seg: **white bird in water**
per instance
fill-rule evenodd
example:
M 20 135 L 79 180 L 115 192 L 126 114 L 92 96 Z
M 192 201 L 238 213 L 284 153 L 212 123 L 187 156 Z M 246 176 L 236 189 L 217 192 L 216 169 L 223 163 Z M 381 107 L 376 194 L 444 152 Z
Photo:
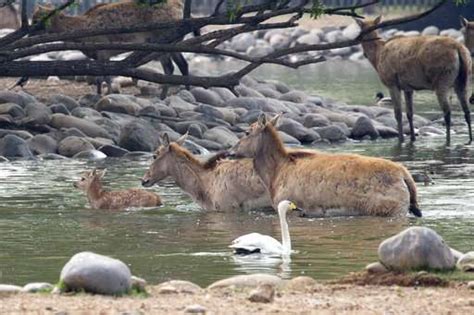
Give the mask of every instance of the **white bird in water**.
M 289 256 L 291 253 L 291 242 L 286 215 L 288 211 L 303 211 L 297 207 L 292 201 L 284 200 L 278 204 L 278 212 L 280 221 L 282 238 L 282 243 L 270 236 L 257 233 L 252 233 L 241 236 L 234 240 L 229 247 L 234 249 L 235 254 L 249 254 L 258 253 L 275 256 Z

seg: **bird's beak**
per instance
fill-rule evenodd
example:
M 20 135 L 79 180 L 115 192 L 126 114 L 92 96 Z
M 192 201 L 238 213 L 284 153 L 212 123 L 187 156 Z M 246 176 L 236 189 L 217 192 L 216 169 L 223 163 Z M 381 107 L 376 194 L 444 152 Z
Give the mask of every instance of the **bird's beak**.
M 304 212 L 304 210 L 300 208 L 296 207 L 294 210 L 294 211 L 303 212 Z

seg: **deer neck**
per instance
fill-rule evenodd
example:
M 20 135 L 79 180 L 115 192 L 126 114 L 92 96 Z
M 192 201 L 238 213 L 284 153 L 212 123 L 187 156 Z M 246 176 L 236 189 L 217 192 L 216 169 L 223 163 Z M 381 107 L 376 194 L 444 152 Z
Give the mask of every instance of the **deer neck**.
M 172 167 L 169 176 L 175 181 L 177 185 L 187 193 L 196 201 L 200 203 L 207 203 L 208 197 L 207 191 L 206 187 L 207 177 L 209 171 L 204 169 L 201 165 L 199 165 L 195 162 L 182 157 L 178 157 Z
M 377 70 L 380 58 L 379 57 L 381 52 L 385 45 L 385 41 L 380 38 L 378 32 L 374 31 L 363 37 L 362 46 L 365 54 L 370 62 Z
M 81 17 L 71 16 L 60 14 L 61 15 L 54 16 L 51 18 L 50 27 L 49 25 L 50 30 L 54 33 L 57 33 L 77 30 L 80 29 L 84 29 L 86 28 Z
M 86 194 L 87 192 L 87 197 L 90 203 L 93 204 L 98 200 L 104 195 L 104 191 L 102 185 L 102 183 L 98 180 L 94 180 L 88 188 Z

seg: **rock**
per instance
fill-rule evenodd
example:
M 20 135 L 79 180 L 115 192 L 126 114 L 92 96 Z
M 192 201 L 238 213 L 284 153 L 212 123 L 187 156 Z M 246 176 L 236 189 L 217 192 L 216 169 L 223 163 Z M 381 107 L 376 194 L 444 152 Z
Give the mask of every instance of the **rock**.
M 379 124 L 375 124 L 375 127 L 378 134 L 383 138 L 391 138 L 398 137 L 398 132 L 396 129 L 386 126 Z
M 466 253 L 458 260 L 456 265 L 458 269 L 459 269 L 464 272 L 474 272 L 474 251 L 472 251 L 467 253 Z
M 383 273 L 388 272 L 388 270 L 384 265 L 379 262 L 373 262 L 375 263 L 368 264 L 365 268 L 365 270 L 369 273 Z
M 52 113 L 50 109 L 43 104 L 39 103 L 30 103 L 25 106 L 26 117 L 22 119 L 21 123 L 30 125 L 34 126 L 41 125 L 45 125 L 50 122 L 52 117 Z
M 198 124 L 190 124 L 187 131 L 189 134 L 190 135 L 196 137 L 200 139 L 203 137 L 203 134 L 201 126 Z
M 155 129 L 148 124 L 144 123 L 144 121 L 138 119 L 131 122 L 124 126 L 119 142 L 119 146 L 126 149 L 130 151 L 145 151 L 150 152 L 155 150 L 159 144 L 159 140 Z
M 110 145 L 106 144 L 98 148 L 98 150 L 102 152 L 109 157 L 121 157 L 128 153 L 129 151 L 120 147 L 114 145 Z
M 441 236 L 431 229 L 424 227 L 411 227 L 406 229 L 398 234 L 387 239 L 381 243 L 378 249 L 379 261 L 388 268 L 396 270 L 429 269 L 449 270 L 455 268 L 455 261 L 450 249 L 445 243 Z
M 74 136 L 69 136 L 60 141 L 58 147 L 58 153 L 64 156 L 68 157 L 72 157 L 76 155 L 78 153 L 83 151 L 87 151 L 94 150 L 94 146 L 88 141 L 84 138 L 82 138 Z
M 80 98 L 78 102 L 79 102 L 80 106 L 85 107 L 93 107 L 102 97 L 101 95 L 95 94 L 85 94 Z
M 313 292 L 315 288 L 315 287 L 319 286 L 315 279 L 312 278 L 307 276 L 298 276 L 288 281 L 285 287 L 286 289 L 287 290 L 295 292 Z
M 145 279 L 135 276 L 132 275 L 131 278 L 131 287 L 141 292 L 145 292 L 146 288 L 147 282 Z
M 297 146 L 301 145 L 301 142 L 297 139 L 293 137 L 282 131 L 278 131 L 278 133 L 280 137 L 284 144 L 288 145 Z
M 100 151 L 96 150 L 88 150 L 86 151 L 82 151 L 74 155 L 73 158 L 78 159 L 97 160 L 103 159 L 107 157 L 107 155 Z
M 296 103 L 305 103 L 307 100 L 307 96 L 304 92 L 300 91 L 290 91 L 290 92 L 283 94 L 279 99 L 284 101 L 288 101 Z
M 345 38 L 350 39 L 354 39 L 359 35 L 361 30 L 358 24 L 356 23 L 352 23 L 343 29 L 342 34 Z
M 199 112 L 217 119 L 224 119 L 224 117 L 223 113 L 214 107 L 209 105 L 203 104 L 201 104 L 197 106 L 195 110 L 197 112 Z
M 69 115 L 71 114 L 67 107 L 65 105 L 61 104 L 51 104 L 49 107 L 52 113 L 60 113 L 65 115 Z
M 208 311 L 207 310 L 204 306 L 197 304 L 194 304 L 187 306 L 184 311 L 186 313 L 200 314 L 204 314 Z
M 0 138 L 2 138 L 6 136 L 7 135 L 14 135 L 21 138 L 25 140 L 32 138 L 33 136 L 32 134 L 26 131 L 22 130 L 14 130 L 4 129 L 0 129 Z
M 266 285 L 262 285 L 251 291 L 248 299 L 252 302 L 259 303 L 269 303 L 273 302 L 274 297 L 275 293 L 275 290 L 273 285 L 265 284 Z
M 178 114 L 185 111 L 194 111 L 194 110 L 196 106 L 182 99 L 178 96 L 172 96 L 168 98 L 167 97 L 166 101 L 169 107 L 173 108 Z
M 36 155 L 43 154 L 52 153 L 56 153 L 58 148 L 58 144 L 56 140 L 51 137 L 47 135 L 41 134 L 39 134 L 27 140 L 27 143 L 32 153 Z
M 49 124 L 53 127 L 57 129 L 66 128 L 76 128 L 78 129 L 88 136 L 93 137 L 111 138 L 110 134 L 106 130 L 95 123 L 91 121 L 71 116 L 67 116 L 63 114 L 53 114 L 51 120 Z
M 432 126 L 422 126 L 418 131 L 419 135 L 424 136 L 435 136 L 440 135 L 438 136 L 443 136 L 445 135 L 445 131 L 436 127 Z
M 5 162 L 9 162 L 9 161 L 6 157 L 2 156 L 0 156 L 0 163 Z
M 256 91 L 263 95 L 265 97 L 273 98 L 275 99 L 279 99 L 282 95 L 281 93 L 276 90 L 269 87 L 262 87 L 258 86 L 256 89 Z
M 22 288 L 22 287 L 14 285 L 4 284 L 0 284 L 0 296 L 2 295 L 9 294 L 13 294 L 21 292 Z
M 143 107 L 135 101 L 137 99 L 128 95 L 120 94 L 111 94 L 106 96 L 105 96 L 98 101 L 93 107 L 98 111 L 107 111 L 111 112 L 122 113 L 131 115 L 136 116 L 141 109 Z
M 276 50 L 273 47 L 267 44 L 268 45 L 262 45 L 252 46 L 247 49 L 246 53 L 249 57 L 254 58 L 259 58 L 267 56 L 267 55 L 272 53 Z
M 177 117 L 177 114 L 175 110 L 162 103 L 156 103 L 149 106 L 142 108 L 139 113 L 139 116 L 146 115 L 157 115 L 171 117 Z
M 303 35 L 296 40 L 296 43 L 299 45 L 312 45 L 319 44 L 321 41 L 320 37 L 317 34 L 313 33 L 310 32 L 310 33 Z
M 57 94 L 50 97 L 49 104 L 62 104 L 67 107 L 68 110 L 71 111 L 75 108 L 78 107 L 80 107 L 80 103 L 75 100 L 72 98 L 71 97 L 59 94 Z
M 441 36 L 447 36 L 455 39 L 459 37 L 463 36 L 462 32 L 456 29 L 452 28 L 450 29 L 443 30 L 438 34 Z
M 202 292 L 202 288 L 199 286 L 193 283 L 188 281 L 176 280 L 172 280 L 159 284 L 158 287 L 157 287 L 159 291 L 162 290 L 167 291 L 165 290 L 170 290 L 174 291 L 171 293 L 199 294 L 198 293 Z
M 467 284 L 467 288 L 469 289 L 474 290 L 474 281 L 469 281 Z
M 284 132 L 297 139 L 303 143 L 310 143 L 316 140 L 320 139 L 319 135 L 314 131 L 305 127 L 301 124 L 297 122 L 292 119 L 285 117 L 281 117 L 277 125 L 277 129 Z
M 355 124 L 353 128 L 352 129 L 351 137 L 355 138 L 356 139 L 361 139 L 367 136 L 369 136 L 372 140 L 377 138 L 379 135 L 371 119 L 365 116 L 362 116 L 357 119 Z
M 282 281 L 279 277 L 273 275 L 265 274 L 260 274 L 256 274 L 246 275 L 241 275 L 235 276 L 218 281 L 211 284 L 208 288 L 210 290 L 228 288 L 255 288 L 262 285 L 268 285 L 275 286 L 279 285 Z
M 13 103 L 2 103 L 4 104 L 0 104 L 0 115 L 10 115 L 12 118 L 17 119 L 23 118 L 26 114 L 24 110 L 20 105 Z
M 126 293 L 131 287 L 131 273 L 127 265 L 119 260 L 90 252 L 82 252 L 74 255 L 66 264 L 61 271 L 60 279 L 68 289 L 74 291 L 83 290 L 87 292 L 108 295 L 118 295 Z
M 202 88 L 203 87 L 197 87 L 192 89 L 191 90 L 191 94 L 192 93 L 196 101 L 202 103 L 220 107 L 224 106 L 224 103 L 219 94 L 211 90 Z
M 422 31 L 421 35 L 425 36 L 430 35 L 438 35 L 439 33 L 439 28 L 435 26 L 428 26 Z
M 47 154 L 42 154 L 38 156 L 40 159 L 45 160 L 63 160 L 68 159 L 68 158 L 55 153 L 45 153 Z
M 291 38 L 288 36 L 284 34 L 276 34 L 270 37 L 269 44 L 276 50 L 285 49 L 289 47 L 291 43 Z
M 240 97 L 249 97 L 264 98 L 264 95 L 254 89 L 244 85 L 237 85 L 235 89 L 237 93 L 238 93 Z
M 28 143 L 23 139 L 13 134 L 9 134 L 0 139 L 0 155 L 9 158 L 14 157 L 18 158 L 22 158 L 33 159 L 34 155 L 29 148 Z
M 178 294 L 178 292 L 176 288 L 172 286 L 162 286 L 157 289 L 158 290 L 158 294 L 162 294 L 166 295 L 173 294 Z
M 96 110 L 92 108 L 84 107 L 77 107 L 71 111 L 71 114 L 76 117 L 91 120 L 97 118 L 102 118 L 102 115 Z
M 180 90 L 177 95 L 179 97 L 183 100 L 189 103 L 195 103 L 196 101 L 195 97 L 194 96 L 190 91 L 186 90 Z
M 304 120 L 303 125 L 308 128 L 317 127 L 325 127 L 331 125 L 331 121 L 324 116 L 325 115 L 318 114 L 314 114 L 310 113 L 312 114 L 307 114 L 304 116 Z
M 330 43 L 346 40 L 346 39 L 343 34 L 340 30 L 332 30 L 334 31 L 330 31 L 325 34 L 325 39 Z
M 118 123 L 109 118 L 103 117 L 99 118 L 95 118 L 91 121 L 97 125 L 105 130 L 110 135 L 109 139 L 113 140 L 114 142 L 118 142 L 122 131 L 121 125 Z
M 220 99 L 226 102 L 235 98 L 237 97 L 230 91 L 230 90 L 226 88 L 217 87 L 213 87 L 209 89 L 219 95 Z
M 54 287 L 52 284 L 44 282 L 40 282 L 36 283 L 30 283 L 24 286 L 21 291 L 24 292 L 31 293 L 51 291 Z
M 320 127 L 312 128 L 312 130 L 316 131 L 321 137 L 323 140 L 327 140 L 331 142 L 339 142 L 347 140 L 347 138 L 342 128 L 336 125 L 332 125 L 330 126 L 324 127 Z
M 203 134 L 203 138 L 209 140 L 222 144 L 225 148 L 229 148 L 236 144 L 237 143 L 239 139 L 234 134 L 234 133 L 225 127 L 221 126 L 217 126 L 219 127 L 215 127 L 208 130 Z
M 254 45 L 255 45 L 255 38 L 252 34 L 248 33 L 244 33 L 233 37 L 230 44 L 232 49 L 239 52 L 246 52 L 248 48 Z
M 23 108 L 29 103 L 33 102 L 37 102 L 35 98 L 32 96 L 23 92 L 15 93 L 15 92 L 3 90 L 4 91 L 0 91 L 0 104 L 5 103 L 14 103 L 22 107 Z
M 201 146 L 209 150 L 215 151 L 219 151 L 224 149 L 225 148 L 224 145 L 221 144 L 214 141 L 209 140 L 205 139 L 201 139 L 195 138 L 193 136 L 192 141 Z

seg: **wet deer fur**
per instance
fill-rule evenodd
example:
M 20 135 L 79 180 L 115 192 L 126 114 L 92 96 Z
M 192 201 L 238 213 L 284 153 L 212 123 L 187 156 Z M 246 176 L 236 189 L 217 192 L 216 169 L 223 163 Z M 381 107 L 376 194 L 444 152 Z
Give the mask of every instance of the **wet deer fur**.
M 334 154 L 315 151 L 302 151 L 292 152 L 284 148 L 283 143 L 274 127 L 279 117 L 277 116 L 267 123 L 263 115 L 258 122 L 252 124 L 246 136 L 242 137 L 232 150 L 236 157 L 248 157 L 253 158 L 254 167 L 271 197 L 273 206 L 275 210 L 280 201 L 288 199 L 293 201 L 301 207 L 310 216 L 324 217 L 329 216 L 355 216 L 359 215 L 380 216 L 397 216 L 404 215 L 409 211 L 420 217 L 422 212 L 418 209 L 416 187 L 412 177 L 405 167 L 398 163 L 380 158 L 369 157 L 353 154 Z
M 469 52 L 465 46 L 453 39 L 445 36 L 421 36 L 407 37 L 399 36 L 386 41 L 379 37 L 379 33 L 375 30 L 362 36 L 362 46 L 365 55 L 376 70 L 383 84 L 389 89 L 397 122 L 400 143 L 404 141 L 402 117 L 401 90 L 404 94 L 406 103 L 406 114 L 410 129 L 410 135 L 411 141 L 415 141 L 415 133 L 413 123 L 413 93 L 417 90 L 434 90 L 440 106 L 443 111 L 446 128 L 446 143 L 450 144 L 451 112 L 449 98 L 449 90 L 453 88 L 461 105 L 469 131 L 469 144 L 472 140 L 471 119 L 468 104 L 468 95 L 471 81 L 472 63 Z M 381 16 L 373 20 L 356 20 L 363 31 L 380 23 Z

